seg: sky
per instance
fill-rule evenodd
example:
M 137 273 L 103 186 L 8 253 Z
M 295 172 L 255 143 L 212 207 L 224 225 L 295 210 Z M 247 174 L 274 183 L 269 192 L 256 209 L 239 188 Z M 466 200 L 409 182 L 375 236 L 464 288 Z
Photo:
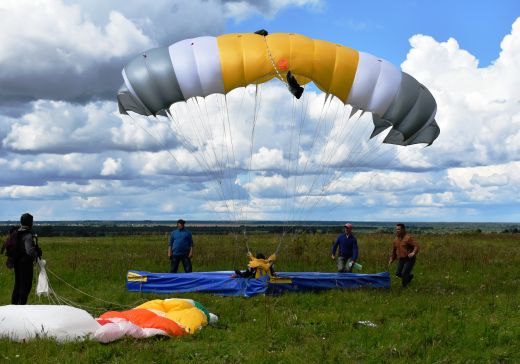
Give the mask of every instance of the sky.
M 85 1 L 79 0 L 1 0 L 0 11 L 0 220 L 17 220 L 22 213 L 31 212 L 37 220 L 203 220 L 413 221 L 450 222 L 520 222 L 520 66 L 520 4 L 517 0 L 467 1 L 381 1 L 270 0 L 266 1 L 168 0 Z M 121 72 L 125 65 L 142 52 L 190 38 L 241 32 L 247 33 L 266 28 L 270 33 L 291 32 L 344 45 L 383 58 L 411 75 L 431 91 L 437 102 L 436 120 L 442 133 L 431 146 L 395 147 L 368 141 L 372 118 L 367 114 L 350 116 L 349 106 L 325 102 L 325 95 L 311 85 L 307 86 L 302 101 L 296 104 L 281 82 L 272 81 L 257 89 L 252 86 L 202 100 L 172 106 L 176 121 L 123 116 L 118 113 L 116 94 L 123 81 Z M 195 119 L 216 127 L 197 145 Z M 238 168 L 222 168 L 217 171 L 212 166 L 229 158 L 231 152 Z M 222 123 L 222 102 L 227 103 L 229 124 Z M 202 153 L 203 146 L 217 144 L 212 155 Z M 232 136 L 223 147 L 216 137 L 227 135 Z M 175 123 L 193 122 L 195 131 Z M 290 127 L 296 122 L 304 123 L 304 127 Z M 319 166 L 311 161 L 323 158 Z

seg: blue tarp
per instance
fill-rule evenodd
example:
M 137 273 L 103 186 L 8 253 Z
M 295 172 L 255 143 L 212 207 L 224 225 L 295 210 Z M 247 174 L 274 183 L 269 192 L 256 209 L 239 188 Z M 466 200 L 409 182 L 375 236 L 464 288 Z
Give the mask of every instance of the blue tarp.
M 384 272 L 372 274 L 304 272 L 283 272 L 277 273 L 278 277 L 270 280 L 268 276 L 259 279 L 233 278 L 233 272 L 229 271 L 213 272 L 171 273 L 154 273 L 134 270 L 130 270 L 127 275 L 126 288 L 132 292 L 161 293 L 168 294 L 177 293 L 202 292 L 225 296 L 240 296 L 249 297 L 259 294 L 266 293 L 277 294 L 289 291 L 294 292 L 316 291 L 328 289 L 383 288 L 390 288 L 390 277 L 388 272 Z

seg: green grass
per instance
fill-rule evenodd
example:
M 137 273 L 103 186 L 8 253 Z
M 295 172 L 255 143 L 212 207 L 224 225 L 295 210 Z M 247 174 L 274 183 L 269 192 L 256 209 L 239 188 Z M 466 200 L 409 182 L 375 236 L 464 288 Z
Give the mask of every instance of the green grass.
M 0 340 L 0 362 L 99 363 L 170 363 L 174 362 L 247 363 L 466 363 L 520 363 L 520 241 L 512 234 L 424 234 L 417 237 L 422 247 L 414 271 L 415 279 L 406 291 L 392 278 L 392 288 L 388 290 L 353 290 L 243 298 L 226 298 L 202 294 L 184 294 L 175 296 L 198 300 L 220 318 L 218 324 L 206 327 L 195 335 L 178 338 L 125 339 L 106 345 L 91 341 L 59 344 L 49 340 L 39 340 L 22 343 Z M 70 285 L 90 295 L 85 295 L 49 274 L 52 286 L 58 294 L 83 305 L 95 316 L 103 312 L 120 307 L 97 300 L 93 297 L 126 305 L 135 305 L 149 299 L 172 297 L 163 295 L 129 293 L 125 289 L 125 278 L 128 268 L 158 272 L 168 270 L 165 236 L 131 236 L 127 237 L 84 238 L 40 238 L 49 269 Z M 329 250 L 333 235 L 301 235 L 296 240 L 283 242 L 276 267 L 278 271 L 334 271 L 335 265 L 330 259 Z M 230 236 L 194 236 L 196 244 L 194 267 L 196 271 L 225 270 L 246 267 L 245 242 Z M 392 236 L 381 234 L 358 235 L 363 272 L 377 272 L 386 270 Z M 278 237 L 270 235 L 249 236 L 248 244 L 253 252 L 272 253 L 278 244 Z M 12 287 L 12 272 L 1 266 L 0 304 L 8 304 Z M 359 320 L 371 320 L 377 327 L 356 326 Z M 38 303 L 33 289 L 29 303 Z

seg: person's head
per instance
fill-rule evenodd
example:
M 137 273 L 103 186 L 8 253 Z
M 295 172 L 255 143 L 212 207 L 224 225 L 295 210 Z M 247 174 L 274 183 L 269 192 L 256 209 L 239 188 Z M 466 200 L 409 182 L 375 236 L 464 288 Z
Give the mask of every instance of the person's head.
M 25 213 L 21 215 L 20 222 L 22 226 L 31 227 L 32 227 L 33 223 L 33 217 L 32 215 L 28 213 Z
M 404 236 L 406 232 L 406 228 L 404 224 L 403 223 L 399 223 L 397 224 L 396 225 L 396 235 L 399 236 Z
M 344 225 L 344 229 L 347 234 L 350 234 L 352 231 L 352 224 L 348 223 L 345 223 Z
M 257 259 L 266 259 L 264 254 L 262 253 L 257 253 L 256 256 Z
M 182 227 L 183 229 L 185 225 L 185 221 L 183 219 L 179 219 L 177 222 L 177 227 L 182 229 Z

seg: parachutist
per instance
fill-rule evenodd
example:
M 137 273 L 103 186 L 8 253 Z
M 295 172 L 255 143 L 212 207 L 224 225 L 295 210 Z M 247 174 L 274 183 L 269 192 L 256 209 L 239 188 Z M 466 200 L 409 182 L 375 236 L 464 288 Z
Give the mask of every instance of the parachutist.
M 266 36 L 268 35 L 268 31 L 265 30 L 265 29 L 261 29 L 254 32 L 254 33 L 262 36 Z

